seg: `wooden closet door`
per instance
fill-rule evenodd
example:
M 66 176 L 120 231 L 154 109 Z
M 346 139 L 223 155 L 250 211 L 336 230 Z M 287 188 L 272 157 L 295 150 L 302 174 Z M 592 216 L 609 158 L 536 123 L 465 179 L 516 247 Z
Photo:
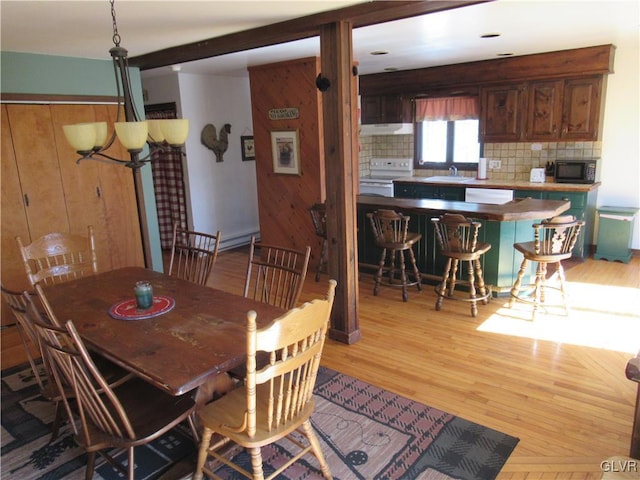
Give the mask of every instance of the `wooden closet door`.
M 19 178 L 25 200 L 25 208 L 29 229 L 30 239 L 22 239 L 28 241 L 54 231 L 69 232 L 69 224 L 61 175 L 57 157 L 56 144 L 49 108 L 41 105 L 7 105 L 7 109 Z
M 93 122 L 97 121 L 94 114 L 92 105 L 63 105 L 58 104 L 50 106 L 51 116 L 56 141 L 57 153 L 65 196 L 67 213 L 69 220 L 69 233 L 87 236 L 87 226 L 92 225 L 94 229 L 98 262 L 98 268 L 99 272 L 111 270 L 110 251 L 107 232 L 106 218 L 97 162 L 87 160 L 75 163 L 79 156 L 67 142 L 63 132 L 63 125 L 85 122 Z
M 98 163 L 106 221 L 108 226 L 107 237 L 111 250 L 111 261 L 113 269 L 128 266 L 144 266 L 144 258 L 139 215 L 136 197 L 133 171 L 129 168 L 124 166 L 104 163 Z M 108 125 L 112 126 L 116 119 L 116 106 L 97 105 L 93 107 L 97 119 L 107 121 Z M 107 152 L 116 158 L 125 159 L 131 158 L 128 152 L 117 140 Z
M 1 271 L 1 282 L 7 288 L 18 291 L 28 289 L 29 285 L 15 240 L 16 235 L 20 235 L 25 241 L 29 241 L 30 237 L 23 197 L 14 151 L 10 125 L 6 105 L 2 105 L 1 114 L 1 143 L 0 172 L 2 185 L 1 192 L 0 225 L 2 259 L 0 263 Z M 5 325 L 15 321 L 6 304 L 2 302 L 1 324 Z

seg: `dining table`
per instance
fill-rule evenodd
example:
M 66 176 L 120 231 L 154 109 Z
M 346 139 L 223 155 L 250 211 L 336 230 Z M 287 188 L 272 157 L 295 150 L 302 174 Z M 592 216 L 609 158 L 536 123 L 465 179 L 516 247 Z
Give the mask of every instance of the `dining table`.
M 141 267 L 125 267 L 42 288 L 45 296 L 59 322 L 72 321 L 88 348 L 172 395 L 194 392 L 199 404 L 209 400 L 211 393 L 206 387 L 228 371 L 245 363 L 246 353 L 247 311 L 257 312 L 257 325 L 260 329 L 284 313 L 283 309 L 229 292 L 200 285 L 169 275 Z M 134 286 L 141 281 L 151 283 L 156 308 L 146 312 L 135 308 Z M 200 389 L 207 391 L 198 397 Z

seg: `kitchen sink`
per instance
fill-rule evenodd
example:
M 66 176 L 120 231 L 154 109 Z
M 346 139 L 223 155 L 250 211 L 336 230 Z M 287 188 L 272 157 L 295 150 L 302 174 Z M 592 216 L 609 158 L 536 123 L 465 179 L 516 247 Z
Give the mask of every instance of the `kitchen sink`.
M 456 176 L 431 176 L 424 179 L 426 181 L 435 182 L 452 183 L 450 182 L 459 183 L 466 182 L 474 180 L 474 177 Z

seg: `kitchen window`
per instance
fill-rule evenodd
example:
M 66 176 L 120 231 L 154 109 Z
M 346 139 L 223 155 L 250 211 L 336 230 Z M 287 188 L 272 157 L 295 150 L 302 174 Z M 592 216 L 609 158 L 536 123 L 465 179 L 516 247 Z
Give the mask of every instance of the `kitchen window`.
M 449 169 L 452 165 L 463 170 L 477 168 L 478 159 L 481 155 L 482 146 L 479 142 L 479 109 L 477 97 L 443 97 L 439 98 L 416 99 L 416 143 L 415 168 Z

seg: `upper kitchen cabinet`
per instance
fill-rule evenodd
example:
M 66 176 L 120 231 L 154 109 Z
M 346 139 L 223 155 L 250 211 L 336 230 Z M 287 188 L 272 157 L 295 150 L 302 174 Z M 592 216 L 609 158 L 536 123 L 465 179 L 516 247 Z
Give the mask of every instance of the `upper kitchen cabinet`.
M 528 87 L 528 99 L 527 106 L 525 138 L 530 141 L 547 141 L 559 138 L 558 137 L 562 121 L 562 105 L 561 101 L 563 85 L 563 81 L 543 81 L 530 83 Z
M 602 126 L 603 104 L 607 75 L 613 72 L 615 45 L 608 44 L 567 50 L 411 70 L 364 75 L 359 77 L 359 89 L 362 96 L 362 123 L 385 123 L 382 117 L 383 98 L 440 97 L 458 95 L 473 96 L 478 95 L 481 101 L 480 136 L 482 142 L 567 141 L 591 141 L 598 140 Z
M 525 85 L 513 84 L 498 86 L 486 87 L 481 89 L 481 115 L 480 124 L 481 136 L 484 142 L 515 142 L 521 138 L 523 113 L 525 108 L 526 90 Z
M 602 76 L 592 77 L 568 80 L 564 81 L 562 124 L 562 129 L 560 133 L 560 138 L 566 140 L 596 140 L 599 135 L 603 93 L 602 88 L 604 81 Z
M 410 99 L 394 95 L 385 95 L 381 96 L 361 96 L 361 124 L 367 124 L 407 123 L 412 123 L 412 111 Z
M 550 141 L 590 141 L 597 140 L 599 133 L 603 77 L 599 76 L 561 80 L 537 81 L 491 86 L 481 88 L 481 114 L 480 125 L 481 137 L 484 142 Z

